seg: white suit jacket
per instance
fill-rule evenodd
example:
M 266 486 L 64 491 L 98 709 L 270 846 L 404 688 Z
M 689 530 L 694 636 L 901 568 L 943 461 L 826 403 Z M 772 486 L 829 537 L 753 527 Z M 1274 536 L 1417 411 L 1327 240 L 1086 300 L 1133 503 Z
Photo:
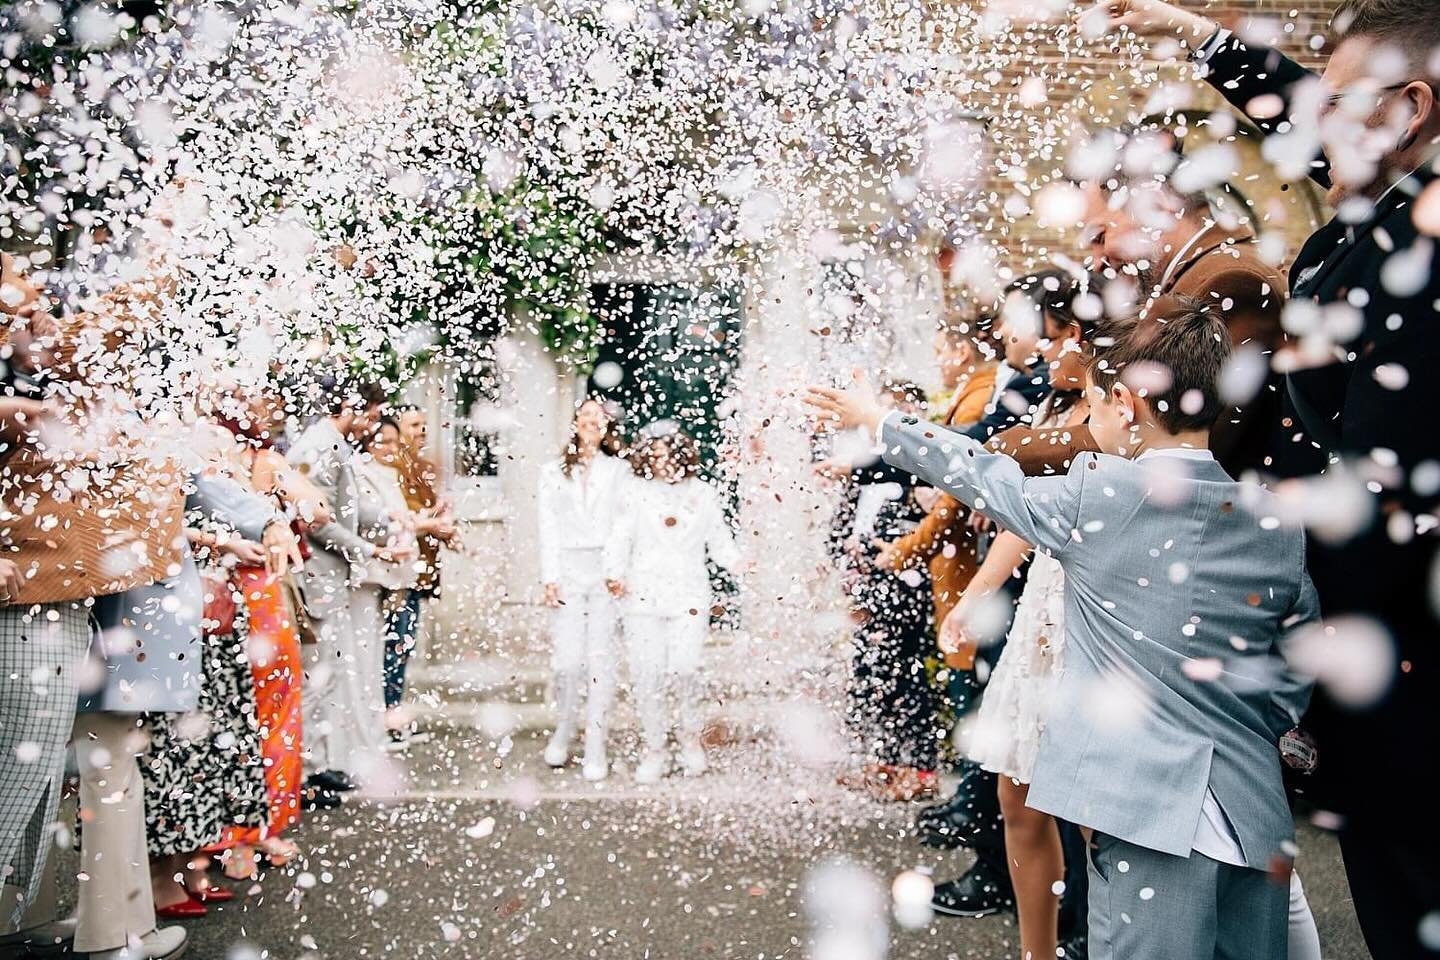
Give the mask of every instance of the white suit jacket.
M 740 558 L 715 489 L 695 477 L 672 484 L 661 480 L 645 480 L 631 476 L 623 488 L 614 535 L 605 552 L 605 577 L 622 581 L 626 586 L 625 611 L 662 616 L 707 614 L 712 600 L 706 556 L 723 568 L 734 571 Z
M 598 453 L 585 471 L 576 471 L 572 477 L 566 477 L 558 462 L 545 465 L 540 474 L 537 500 L 539 531 L 539 555 L 542 583 L 558 582 L 562 576 L 561 554 L 568 550 L 602 550 L 611 538 L 616 498 L 620 487 L 631 474 L 624 461 Z

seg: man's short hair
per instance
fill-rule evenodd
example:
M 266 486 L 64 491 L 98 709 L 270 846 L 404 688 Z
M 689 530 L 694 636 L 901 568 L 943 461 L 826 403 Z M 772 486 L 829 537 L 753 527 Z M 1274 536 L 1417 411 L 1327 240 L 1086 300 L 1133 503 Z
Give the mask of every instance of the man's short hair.
M 1231 337 L 1220 313 L 1191 298 L 1171 298 L 1157 303 L 1148 316 L 1102 321 L 1095 337 L 1096 355 L 1089 369 L 1092 382 L 1107 393 L 1117 380 L 1145 399 L 1157 421 L 1171 434 L 1211 428 L 1222 408 L 1218 384 L 1231 352 Z
M 1366 37 L 1403 49 L 1411 58 L 1412 69 L 1426 73 L 1432 50 L 1440 46 L 1440 6 L 1433 0 L 1342 0 L 1332 16 L 1331 25 L 1337 40 L 1349 37 Z
M 936 327 L 951 347 L 956 348 L 963 343 L 970 345 L 978 363 L 996 359 L 1000 351 L 994 339 L 998 325 L 995 315 L 992 311 L 982 309 L 969 313 L 952 313 L 942 317 Z
M 924 406 L 928 400 L 926 392 L 920 385 L 907 379 L 886 377 L 882 382 L 881 387 L 882 391 L 898 403 L 907 403 L 917 406 Z

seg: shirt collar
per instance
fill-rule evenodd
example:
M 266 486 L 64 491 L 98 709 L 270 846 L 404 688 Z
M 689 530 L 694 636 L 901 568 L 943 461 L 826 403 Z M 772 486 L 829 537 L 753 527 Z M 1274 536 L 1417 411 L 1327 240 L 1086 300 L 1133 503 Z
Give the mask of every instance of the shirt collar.
M 1216 458 L 1211 450 L 1204 448 L 1148 448 L 1135 457 L 1136 462 L 1153 456 L 1158 457 L 1168 456 L 1199 461 L 1212 461 Z

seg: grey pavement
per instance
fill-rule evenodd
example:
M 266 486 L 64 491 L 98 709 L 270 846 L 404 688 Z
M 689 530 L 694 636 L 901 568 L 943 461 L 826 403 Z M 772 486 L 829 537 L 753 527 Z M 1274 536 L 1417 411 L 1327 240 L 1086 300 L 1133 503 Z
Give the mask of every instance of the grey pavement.
M 379 778 L 384 794 L 355 798 L 335 812 L 309 815 L 294 837 L 307 852 L 303 862 L 265 871 L 258 882 L 230 884 L 241 896 L 188 925 L 191 957 L 203 960 L 329 960 L 343 958 L 657 958 L 747 958 L 751 960 L 811 957 L 812 912 L 805 893 L 817 865 L 840 857 L 864 870 L 858 878 L 831 880 L 825 903 L 856 924 L 841 940 L 849 960 L 880 957 L 866 949 L 863 901 L 867 892 L 889 914 L 895 877 L 916 870 L 947 880 L 965 868 L 969 855 L 926 850 L 909 835 L 915 805 L 882 805 L 832 786 L 832 772 L 790 764 L 755 744 L 717 750 L 715 770 L 695 780 L 675 779 L 654 788 L 636 788 L 623 767 L 601 787 L 585 783 L 574 768 L 552 772 L 539 761 L 541 741 L 532 735 L 494 741 L 476 730 L 456 730 L 413 748 Z M 894 960 L 1016 957 L 1014 916 L 975 919 L 936 918 L 914 930 L 883 919 L 878 930 Z M 1364 957 L 1333 839 L 1307 827 L 1301 833 L 1301 868 L 1329 959 L 1360 960 Z

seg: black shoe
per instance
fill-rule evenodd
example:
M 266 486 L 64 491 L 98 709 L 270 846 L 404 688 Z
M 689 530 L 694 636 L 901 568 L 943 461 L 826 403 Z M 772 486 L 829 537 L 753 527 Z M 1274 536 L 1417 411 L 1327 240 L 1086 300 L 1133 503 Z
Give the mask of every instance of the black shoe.
M 347 792 L 356 789 L 357 784 L 347 773 L 334 769 L 317 772 L 307 779 L 307 783 L 312 783 L 332 792 Z
M 1014 908 L 1008 878 L 1002 880 L 991 876 L 991 869 L 978 862 L 968 872 L 956 880 L 937 885 L 932 898 L 932 907 L 936 913 L 951 916 L 978 918 Z
M 333 809 L 340 806 L 343 801 L 343 794 L 329 788 L 320 780 L 319 775 L 313 775 L 305 781 L 301 791 L 301 805 L 303 810 L 322 810 Z
M 993 802 L 979 805 L 978 810 L 974 796 L 964 795 L 922 811 L 916 822 L 917 838 L 922 845 L 940 849 L 956 849 L 962 847 L 983 847 L 1000 848 L 1003 844 L 1003 831 L 1002 820 L 995 811 Z
M 1061 943 L 1057 952 L 1057 957 L 1061 960 L 1088 960 L 1088 950 L 1087 937 L 1083 934 L 1078 934 L 1072 938 Z

